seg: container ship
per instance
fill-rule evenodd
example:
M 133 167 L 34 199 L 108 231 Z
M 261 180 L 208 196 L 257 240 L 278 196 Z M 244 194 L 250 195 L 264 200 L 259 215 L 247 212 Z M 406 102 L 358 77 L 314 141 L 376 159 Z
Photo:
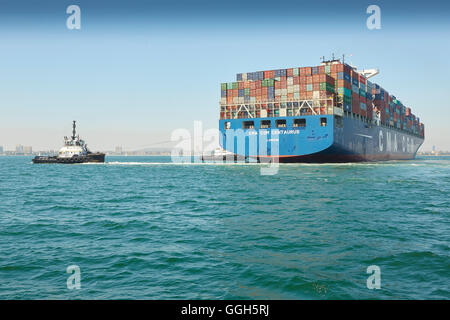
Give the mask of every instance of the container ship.
M 424 126 L 416 116 L 401 101 L 379 85 L 368 80 L 379 72 L 375 69 L 360 70 L 345 63 L 344 59 L 325 60 L 318 66 L 272 70 L 237 74 L 236 82 L 221 83 L 220 117 L 219 124 L 220 137 L 219 142 L 225 153 L 234 155 L 234 159 L 254 159 L 258 161 L 298 162 L 347 162 L 413 159 L 424 140 Z

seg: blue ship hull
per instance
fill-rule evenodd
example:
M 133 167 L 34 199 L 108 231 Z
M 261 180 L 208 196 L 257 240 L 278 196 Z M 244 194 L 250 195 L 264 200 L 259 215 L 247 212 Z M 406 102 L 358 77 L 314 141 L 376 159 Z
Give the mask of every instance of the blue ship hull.
M 425 140 L 421 137 L 405 131 L 382 125 L 378 125 L 364 121 L 360 118 L 352 117 L 350 113 L 342 117 L 333 115 L 311 115 L 300 117 L 280 117 L 236 119 L 225 119 L 219 121 L 220 135 L 220 143 L 222 148 L 242 158 L 255 159 L 259 161 L 269 161 L 273 158 L 277 158 L 279 162 L 312 162 L 316 163 L 331 162 L 348 162 L 414 159 L 418 149 Z M 304 119 L 305 123 L 300 127 L 294 125 L 294 119 Z M 261 123 L 262 121 L 270 120 L 270 128 L 261 128 Z M 277 120 L 285 121 L 282 127 L 277 127 Z

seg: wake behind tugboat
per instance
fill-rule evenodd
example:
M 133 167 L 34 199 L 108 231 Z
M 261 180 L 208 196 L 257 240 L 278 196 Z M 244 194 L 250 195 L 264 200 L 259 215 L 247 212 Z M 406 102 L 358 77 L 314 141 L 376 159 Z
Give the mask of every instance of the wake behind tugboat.
M 71 138 L 64 137 L 64 146 L 59 151 L 57 156 L 37 156 L 31 161 L 34 163 L 59 163 L 64 164 L 87 163 L 92 162 L 99 163 L 103 163 L 105 159 L 105 154 L 97 152 L 95 153 L 91 152 L 87 147 L 87 145 L 84 140 L 80 139 L 79 135 L 76 135 L 76 121 L 73 121 L 73 130 Z

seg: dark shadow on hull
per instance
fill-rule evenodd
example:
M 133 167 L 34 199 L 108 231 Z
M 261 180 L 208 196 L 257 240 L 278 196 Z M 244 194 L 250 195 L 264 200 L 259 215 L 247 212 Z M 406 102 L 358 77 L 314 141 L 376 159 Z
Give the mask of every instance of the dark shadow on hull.
M 33 163 L 44 164 L 66 164 L 89 163 L 103 163 L 105 159 L 105 153 L 92 153 L 85 156 L 76 156 L 69 158 L 59 158 L 55 156 L 54 157 L 46 156 L 37 156 L 31 160 Z

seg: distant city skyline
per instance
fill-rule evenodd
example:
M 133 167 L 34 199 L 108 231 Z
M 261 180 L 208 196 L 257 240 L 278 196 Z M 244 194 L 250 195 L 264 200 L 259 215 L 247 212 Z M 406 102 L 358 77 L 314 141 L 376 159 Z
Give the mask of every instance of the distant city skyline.
M 70 135 L 72 120 L 77 120 L 79 133 L 92 150 L 112 150 L 120 144 L 124 150 L 136 150 L 154 146 L 169 146 L 173 130 L 183 128 L 193 132 L 194 120 L 202 121 L 204 130 L 218 127 L 220 83 L 234 81 L 237 73 L 283 68 L 318 65 L 322 56 L 347 56 L 346 61 L 361 68 L 380 68 L 380 74 L 371 79 L 396 96 L 418 116 L 425 125 L 425 142 L 420 150 L 431 150 L 433 145 L 442 150 L 450 150 L 450 110 L 448 103 L 450 61 L 448 57 L 450 52 L 449 31 L 450 3 L 430 1 L 426 2 L 376 1 L 381 9 L 381 30 L 368 30 L 366 26 L 368 4 L 360 1 L 334 1 L 308 2 L 280 0 L 275 7 L 272 1 L 229 1 L 226 6 L 214 1 L 174 2 L 169 4 L 131 0 L 127 2 L 77 1 L 81 9 L 81 30 L 68 30 L 65 23 L 68 1 L 44 1 L 45 5 L 18 0 L 0 2 L 0 60 L 6 61 L 0 74 L 0 144 L 10 150 L 19 144 L 31 146 L 36 150 L 60 149 L 65 135 Z

